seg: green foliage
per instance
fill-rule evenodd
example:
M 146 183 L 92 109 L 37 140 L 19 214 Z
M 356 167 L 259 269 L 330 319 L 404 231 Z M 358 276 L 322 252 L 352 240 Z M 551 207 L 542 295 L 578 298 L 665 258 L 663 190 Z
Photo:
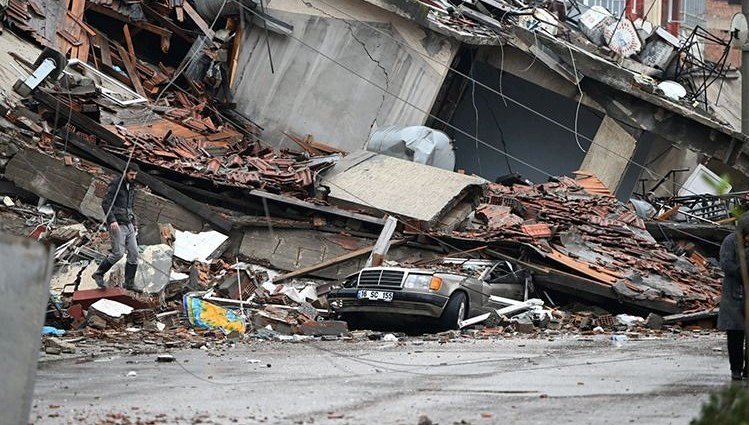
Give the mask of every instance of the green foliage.
M 689 425 L 749 425 L 749 389 L 746 385 L 737 383 L 726 387 L 719 392 L 711 395 L 709 401 L 703 405 L 702 410 L 699 417 L 691 421 Z
M 738 218 L 742 216 L 746 211 L 744 207 L 740 204 L 736 204 L 731 208 L 730 213 L 729 211 L 731 217 L 735 217 Z
M 731 189 L 730 178 L 729 174 L 723 174 L 717 182 L 711 179 L 706 175 L 702 175 L 703 182 L 707 184 L 712 187 L 716 191 L 718 195 L 723 195 L 729 193 Z

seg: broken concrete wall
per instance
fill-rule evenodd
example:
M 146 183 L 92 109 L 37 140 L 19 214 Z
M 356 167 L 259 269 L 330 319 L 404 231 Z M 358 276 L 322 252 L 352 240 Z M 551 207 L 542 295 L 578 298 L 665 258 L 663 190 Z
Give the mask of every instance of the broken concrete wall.
M 315 265 L 365 247 L 372 246 L 377 238 L 367 238 L 330 233 L 311 230 L 289 229 L 276 229 L 271 233 L 266 229 L 256 228 L 245 231 L 241 238 L 241 242 L 238 251 L 238 256 L 258 261 L 276 269 L 290 271 Z M 354 259 L 311 273 L 310 276 L 320 277 L 330 279 L 340 279 L 357 271 L 364 266 L 369 255 L 363 255 Z M 437 253 L 402 246 L 390 250 L 387 255 L 388 259 L 397 261 L 409 258 L 433 258 Z
M 0 235 L 0 321 L 3 327 L 2 340 L 2 355 L 0 359 L 0 409 L 2 409 L 2 424 L 24 424 L 29 422 L 29 413 L 32 402 L 40 343 L 40 334 L 49 297 L 49 282 L 53 267 L 51 247 L 26 238 Z
M 318 140 L 347 151 L 363 148 L 373 128 L 391 124 L 420 125 L 426 121 L 427 114 L 389 95 L 291 37 L 263 31 L 262 26 L 255 26 L 242 40 L 238 71 L 233 82 L 238 109 L 264 126 L 264 141 L 278 145 L 295 146 L 281 133 L 312 134 Z M 435 34 L 391 13 L 366 3 L 354 0 L 339 0 L 331 3 L 338 11 L 321 3 L 306 3 L 295 0 L 272 0 L 266 9 L 272 15 L 294 26 L 293 36 L 329 56 L 358 74 L 426 111 L 430 110 L 447 72 L 445 64 L 449 64 L 457 50 L 457 42 Z M 429 60 L 357 20 L 363 21 L 433 59 Z M 271 57 L 269 59 L 266 39 L 270 42 Z M 271 73 L 270 62 L 272 57 L 275 73 Z
M 580 167 L 583 170 L 594 173 L 613 193 L 617 191 L 637 145 L 637 140 L 625 130 L 614 120 L 609 117 L 605 116 Z
M 86 216 L 97 221 L 103 221 L 104 215 L 101 204 L 108 182 L 114 175 L 92 164 L 87 164 L 87 170 L 100 170 L 100 173 L 89 172 L 76 167 L 66 165 L 63 159 L 56 158 L 33 149 L 26 149 L 16 154 L 8 163 L 5 172 L 5 177 L 20 187 L 52 201 L 80 212 Z M 155 233 L 152 243 L 159 243 L 157 223 L 171 223 L 176 229 L 198 231 L 204 226 L 202 220 L 188 211 L 174 203 L 144 190 L 139 190 L 136 195 L 134 209 L 139 219 L 140 233 L 142 237 L 148 237 L 148 233 Z

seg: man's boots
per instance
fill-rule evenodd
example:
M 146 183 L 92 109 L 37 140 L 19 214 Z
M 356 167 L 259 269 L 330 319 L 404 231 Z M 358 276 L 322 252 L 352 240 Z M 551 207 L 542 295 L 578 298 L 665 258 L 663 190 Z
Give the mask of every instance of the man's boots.
M 99 288 L 103 289 L 108 287 L 104 280 L 104 275 L 111 269 L 113 265 L 108 259 L 104 259 L 100 264 L 96 271 L 92 276 L 96 283 Z
M 126 263 L 125 268 L 125 280 L 124 285 L 125 289 L 130 290 L 134 290 L 135 288 L 134 281 L 138 265 L 134 264 Z

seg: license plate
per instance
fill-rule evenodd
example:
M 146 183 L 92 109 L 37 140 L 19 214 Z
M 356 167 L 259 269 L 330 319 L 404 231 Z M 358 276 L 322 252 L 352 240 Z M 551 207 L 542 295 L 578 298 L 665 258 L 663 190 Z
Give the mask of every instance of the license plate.
M 393 292 L 386 291 L 368 290 L 359 290 L 357 293 L 357 299 L 363 299 L 379 301 L 392 302 L 393 300 Z

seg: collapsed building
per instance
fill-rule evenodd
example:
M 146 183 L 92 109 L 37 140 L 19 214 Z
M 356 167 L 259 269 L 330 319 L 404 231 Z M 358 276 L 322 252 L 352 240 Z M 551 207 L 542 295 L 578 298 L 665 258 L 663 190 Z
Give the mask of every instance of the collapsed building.
M 597 46 L 568 13 L 552 15 L 545 9 L 483 0 L 475 7 L 438 2 L 296 2 L 277 0 L 270 3 L 162 1 L 130 2 L 11 0 L 3 13 L 11 30 L 2 34 L 3 146 L 4 195 L 40 198 L 77 213 L 90 231 L 54 233 L 56 216 L 40 221 L 32 236 L 52 238 L 60 245 L 56 258 L 67 271 L 58 288 L 81 311 L 106 295 L 85 290 L 92 263 L 104 254 L 101 201 L 106 185 L 132 160 L 142 168 L 135 208 L 140 220 L 139 243 L 153 247 L 140 288 L 173 299 L 196 291 L 232 306 L 269 304 L 256 325 L 301 326 L 326 308 L 323 296 L 331 284 L 361 269 L 375 253 L 399 264 L 412 264 L 464 251 L 512 261 L 531 270 L 538 287 L 623 311 L 714 315 L 718 304 L 720 272 L 696 249 L 669 252 L 646 232 L 647 223 L 625 205 L 643 171 L 637 166 L 666 148 L 680 151 L 668 160 L 677 165 L 704 163 L 744 180 L 743 136 L 722 119 L 704 90 L 693 88 L 675 99 L 658 87 L 666 72 L 616 50 L 623 46 Z M 387 124 L 427 125 L 444 130 L 455 139 L 456 172 L 366 150 L 370 134 Z M 554 177 L 549 184 L 491 183 L 497 176 L 514 173 L 539 182 Z M 296 289 L 278 284 L 299 277 L 315 279 L 314 290 Z M 191 232 L 199 234 L 191 246 L 211 249 L 196 256 L 179 253 Z M 240 271 L 241 262 L 281 271 L 278 276 Z M 668 36 L 653 30 L 652 41 L 668 52 Z M 668 165 L 651 162 L 654 176 L 666 175 Z M 389 249 L 378 252 L 380 232 L 388 234 Z M 144 299 L 136 308 L 143 309 L 160 302 Z M 387 216 L 398 217 L 397 229 L 389 227 Z M 38 217 L 42 209 L 23 209 L 23 213 Z M 667 56 L 683 58 L 675 45 Z M 287 302 L 301 309 L 289 316 Z M 576 179 L 562 177 L 582 168 Z M 130 295 L 115 291 L 115 296 L 126 301 Z M 57 66 L 44 70 L 47 57 Z

